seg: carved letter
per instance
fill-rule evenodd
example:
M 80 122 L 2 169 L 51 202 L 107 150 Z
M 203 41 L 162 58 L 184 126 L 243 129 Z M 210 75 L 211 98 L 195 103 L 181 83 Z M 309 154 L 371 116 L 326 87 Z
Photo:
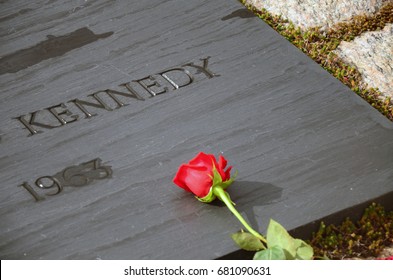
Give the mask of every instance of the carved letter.
M 158 83 L 154 77 L 150 75 L 144 78 L 138 80 L 134 80 L 134 82 L 136 82 L 140 84 L 143 88 L 151 94 L 151 97 L 155 97 L 157 95 L 162 94 L 168 91 L 168 87 L 164 87 L 162 91 L 158 92 L 155 92 L 150 88 L 155 86 L 157 87 L 161 87 L 161 84 Z M 149 80 L 153 81 L 153 83 L 147 84 L 144 83 L 145 80 Z
M 47 108 L 59 121 L 62 125 L 73 122 L 78 120 L 79 116 L 77 115 L 71 115 L 73 114 L 69 111 L 64 103 L 61 103 L 61 104 Z M 66 115 L 71 117 L 71 119 L 69 120 L 64 119 L 61 115 Z M 61 108 L 65 109 L 60 112 L 56 111 L 56 108 Z
M 182 87 L 186 86 L 190 84 L 194 81 L 194 79 L 192 75 L 188 70 L 178 67 L 179 68 L 174 68 L 158 73 L 160 75 L 170 83 L 174 88 L 174 89 L 178 89 Z M 169 77 L 166 74 L 174 71 L 179 71 L 186 74 L 188 77 L 188 82 L 185 83 L 181 85 L 178 84 Z
M 187 64 L 183 65 L 183 67 L 188 66 L 193 67 L 204 73 L 209 79 L 221 75 L 216 74 L 212 72 L 207 68 L 208 64 L 208 60 L 210 57 L 210 56 L 199 60 L 203 61 L 203 66 L 196 65 L 193 63 L 192 62 Z
M 102 99 L 97 96 L 97 95 L 100 91 L 89 95 L 87 96 L 92 96 L 94 99 L 98 101 L 98 103 L 94 103 L 78 99 L 76 99 L 68 101 L 69 102 L 73 102 L 86 116 L 86 118 L 89 118 L 93 116 L 95 116 L 98 114 L 92 114 L 83 106 L 89 106 L 104 109 L 108 111 L 112 111 L 112 110 L 108 105 L 104 103 Z
M 120 101 L 115 95 L 120 95 L 126 97 L 134 98 L 138 100 L 144 101 L 144 98 L 139 95 L 129 84 L 130 83 L 123 83 L 125 84 L 121 84 L 118 86 L 123 86 L 127 88 L 130 93 L 121 92 L 109 89 L 105 90 L 105 91 L 118 105 L 117 109 L 124 106 L 129 105 Z
M 29 114 L 31 115 L 29 120 L 27 120 L 24 118 L 28 115 L 23 115 L 16 118 L 17 119 L 28 129 L 31 134 L 30 136 L 34 135 L 38 133 L 40 133 L 43 131 L 36 130 L 33 126 L 33 125 L 44 128 L 51 129 L 61 126 L 63 124 L 57 125 L 59 126 L 54 126 L 42 123 L 40 123 L 35 121 L 36 115 L 39 112 L 43 110 L 40 110 Z

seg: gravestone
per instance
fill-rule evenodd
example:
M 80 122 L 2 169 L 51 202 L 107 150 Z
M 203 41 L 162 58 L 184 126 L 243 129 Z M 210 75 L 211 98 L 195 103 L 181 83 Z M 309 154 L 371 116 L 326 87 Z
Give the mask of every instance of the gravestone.
M 42 1 L 28 2 L 19 0 L 1 3 L 1 138 L 0 255 L 2 259 L 210 259 L 219 258 L 238 250 L 229 235 L 242 227 L 222 203 L 203 204 L 171 182 L 180 163 L 187 162 L 200 151 L 225 156 L 239 175 L 229 191 L 239 210 L 257 230 L 264 232 L 271 217 L 291 230 L 341 210 L 393 191 L 393 124 L 260 20 L 248 12 L 236 1 L 177 1 Z

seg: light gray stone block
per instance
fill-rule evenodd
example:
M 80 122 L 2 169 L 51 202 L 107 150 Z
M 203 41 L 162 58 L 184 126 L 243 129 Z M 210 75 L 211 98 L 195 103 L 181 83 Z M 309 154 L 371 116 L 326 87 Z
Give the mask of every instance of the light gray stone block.
M 377 31 L 367 32 L 357 37 L 351 42 L 342 41 L 335 52 L 335 53 L 349 64 L 357 68 L 362 75 L 363 81 L 369 85 L 369 87 L 378 88 L 385 97 L 393 98 L 393 24 L 387 24 L 383 30 Z
M 360 15 L 370 15 L 379 11 L 379 9 L 388 3 L 392 3 L 392 0 L 359 0 L 355 1 L 349 0 L 286 0 L 282 1 L 268 0 L 246 0 L 246 4 L 250 4 L 258 9 L 264 8 L 271 13 L 277 15 L 281 15 L 291 21 L 297 26 L 299 26 L 304 29 L 306 28 L 315 27 L 329 28 L 340 22 L 349 21 L 353 16 Z

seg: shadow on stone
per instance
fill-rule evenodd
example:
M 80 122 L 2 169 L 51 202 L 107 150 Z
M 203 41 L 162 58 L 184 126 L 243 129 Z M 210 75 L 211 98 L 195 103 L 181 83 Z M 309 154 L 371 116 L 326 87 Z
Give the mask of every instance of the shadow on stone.
M 279 202 L 282 195 L 282 189 L 272 184 L 268 183 L 261 182 L 243 181 L 234 181 L 230 187 L 229 185 L 228 192 L 231 197 L 232 201 L 236 203 L 236 208 L 244 217 L 249 223 L 253 228 L 258 229 L 258 222 L 253 210 L 254 208 Z M 220 200 L 216 200 L 210 204 L 215 206 L 226 207 Z M 239 228 L 241 228 L 241 224 L 239 224 Z
M 239 9 L 220 19 L 223 21 L 225 21 L 234 18 L 238 17 L 241 18 L 250 18 L 254 17 L 254 14 L 247 9 Z
M 19 50 L 0 59 L 0 75 L 7 73 L 15 73 L 30 66 L 37 64 L 42 61 L 55 57 L 60 56 L 74 49 L 76 49 L 96 41 L 99 39 L 111 36 L 114 32 L 108 32 L 101 34 L 95 34 L 90 30 L 88 28 L 84 27 L 62 36 L 47 35 L 47 40 L 43 41 L 36 45 L 26 49 Z

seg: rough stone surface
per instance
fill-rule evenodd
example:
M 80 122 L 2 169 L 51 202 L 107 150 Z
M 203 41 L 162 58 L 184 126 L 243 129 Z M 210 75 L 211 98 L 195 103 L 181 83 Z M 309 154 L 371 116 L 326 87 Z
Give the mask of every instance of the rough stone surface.
M 348 42 L 343 41 L 339 46 L 335 52 L 340 57 L 346 62 L 356 67 L 362 75 L 363 81 L 371 87 L 379 88 L 379 89 L 385 96 L 393 97 L 393 24 L 388 24 L 383 30 L 379 31 L 367 32 L 354 39 L 354 41 Z
M 259 9 L 264 8 L 273 14 L 280 15 L 288 19 L 301 28 L 306 28 L 318 26 L 326 27 L 330 27 L 336 23 L 348 20 L 353 16 L 364 14 L 372 14 L 376 12 L 387 3 L 392 2 L 392 0 L 360 0 L 356 1 L 350 0 L 288 0 L 284 1 L 268 0 L 246 0 L 246 3 L 250 4 Z

